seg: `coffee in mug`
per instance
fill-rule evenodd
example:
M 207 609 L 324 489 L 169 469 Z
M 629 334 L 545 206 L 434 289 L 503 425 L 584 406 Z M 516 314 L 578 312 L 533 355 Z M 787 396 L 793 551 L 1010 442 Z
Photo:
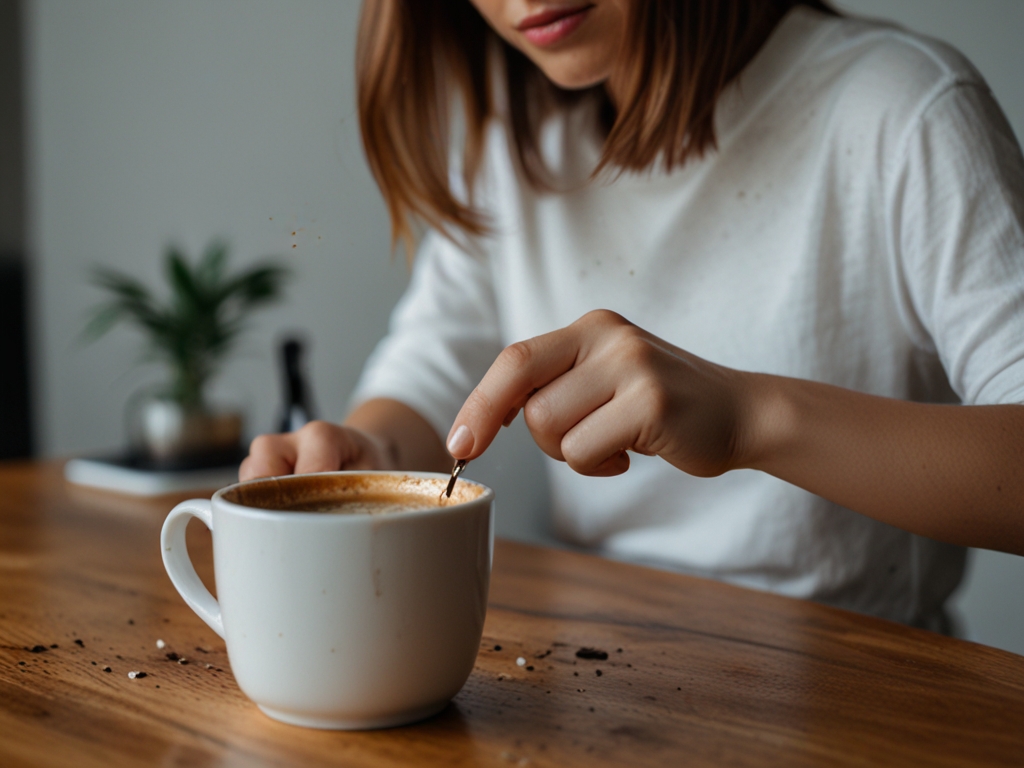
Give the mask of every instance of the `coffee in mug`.
M 255 480 L 221 489 L 210 500 L 186 500 L 169 513 L 161 533 L 162 558 L 171 580 L 187 603 L 226 643 L 231 666 L 240 688 L 270 717 L 289 723 L 311 727 L 353 729 L 395 726 L 428 717 L 443 708 L 468 679 L 478 651 L 486 608 L 493 543 L 493 490 L 461 479 L 449 500 L 441 495 L 449 476 L 434 473 L 332 472 Z M 200 582 L 185 548 L 185 528 L 190 517 L 197 517 L 212 530 L 217 599 Z

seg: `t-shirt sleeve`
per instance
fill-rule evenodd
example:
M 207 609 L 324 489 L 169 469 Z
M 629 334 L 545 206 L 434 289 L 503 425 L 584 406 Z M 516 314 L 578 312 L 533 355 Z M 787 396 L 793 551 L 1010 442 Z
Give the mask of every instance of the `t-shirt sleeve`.
M 1013 132 L 991 94 L 981 83 L 965 82 L 950 85 L 934 96 L 908 131 L 901 164 L 896 169 L 893 204 L 893 240 L 911 304 L 912 333 L 941 360 L 952 387 L 964 404 L 1024 403 L 1024 161 Z
M 423 240 L 416 257 L 409 287 L 392 314 L 388 335 L 380 342 L 367 362 L 352 398 L 353 406 L 374 398 L 390 398 L 406 404 L 426 419 L 442 437 L 446 436 L 462 404 L 503 348 L 489 267 L 484 256 L 469 253 L 436 232 L 429 232 Z

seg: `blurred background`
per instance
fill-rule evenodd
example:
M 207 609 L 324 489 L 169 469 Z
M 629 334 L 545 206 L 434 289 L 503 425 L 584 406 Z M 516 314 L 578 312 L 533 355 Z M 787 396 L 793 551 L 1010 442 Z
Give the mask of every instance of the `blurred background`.
M 86 282 L 93 264 L 119 268 L 152 282 L 159 280 L 163 248 L 174 242 L 195 258 L 214 237 L 230 242 L 235 266 L 279 254 L 296 272 L 287 301 L 261 314 L 216 386 L 247 409 L 249 435 L 276 428 L 282 397 L 276 347 L 285 334 L 300 330 L 310 342 L 309 369 L 319 417 L 340 421 L 363 361 L 385 331 L 389 314 L 409 275 L 402 254 L 391 258 L 387 214 L 362 158 L 354 100 L 353 65 L 358 3 L 310 0 L 0 0 L 0 366 L 0 458 L 73 456 L 107 450 L 123 443 L 125 401 L 158 376 L 152 368 L 137 365 L 140 343 L 133 331 L 116 328 L 108 339 L 84 347 L 79 340 L 87 312 L 102 296 Z M 950 42 L 966 54 L 985 75 L 1020 138 L 1024 136 L 1024 2 L 1017 0 L 840 0 L 847 12 L 885 18 Z M 966 581 L 954 599 L 968 638 L 1024 654 L 1024 558 L 975 551 Z M 519 421 L 469 473 L 499 491 L 498 534 L 522 540 L 547 542 L 546 491 L 540 457 Z

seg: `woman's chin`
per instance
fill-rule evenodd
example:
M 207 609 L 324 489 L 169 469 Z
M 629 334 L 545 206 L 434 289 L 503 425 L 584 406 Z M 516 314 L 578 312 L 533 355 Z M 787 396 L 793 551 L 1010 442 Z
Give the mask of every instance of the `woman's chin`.
M 581 72 L 575 69 L 569 69 L 540 66 L 542 71 L 548 79 L 557 86 L 565 90 L 583 90 L 604 83 L 608 77 L 608 72 Z

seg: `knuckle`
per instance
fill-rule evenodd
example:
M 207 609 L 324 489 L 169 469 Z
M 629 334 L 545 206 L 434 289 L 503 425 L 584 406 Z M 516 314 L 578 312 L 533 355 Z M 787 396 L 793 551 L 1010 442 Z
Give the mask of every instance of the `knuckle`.
M 524 409 L 524 418 L 531 431 L 546 435 L 551 431 L 556 420 L 556 416 L 547 398 L 542 395 L 535 395 L 528 400 Z
M 656 376 L 648 375 L 643 377 L 639 385 L 639 394 L 644 404 L 644 409 L 649 415 L 650 420 L 654 423 L 663 423 L 671 416 L 674 409 L 674 405 L 670 394 Z
M 578 443 L 579 442 L 567 437 L 562 440 L 560 447 L 560 451 L 566 464 L 574 471 L 580 474 L 587 474 L 592 468 L 587 454 Z
M 254 463 L 251 457 L 246 457 L 241 463 L 239 467 L 239 480 L 243 482 L 250 479 L 255 476 L 255 471 Z
M 511 344 L 504 349 L 499 357 L 504 365 L 511 371 L 517 371 L 530 365 L 534 356 L 529 344 L 521 341 Z
M 263 456 L 272 453 L 276 442 L 276 436 L 269 434 L 261 434 L 254 438 L 250 443 L 249 452 L 251 456 Z
M 653 364 L 657 351 L 641 333 L 634 326 L 620 328 L 617 332 L 616 346 L 622 358 L 631 366 L 640 370 L 648 370 Z
M 587 324 L 609 325 L 615 325 L 624 322 L 624 318 L 616 312 L 606 309 L 600 308 L 588 312 L 580 319 Z
M 307 439 L 319 442 L 327 441 L 333 437 L 335 432 L 335 426 L 329 423 L 321 420 L 317 420 L 308 423 L 298 430 L 303 439 Z

